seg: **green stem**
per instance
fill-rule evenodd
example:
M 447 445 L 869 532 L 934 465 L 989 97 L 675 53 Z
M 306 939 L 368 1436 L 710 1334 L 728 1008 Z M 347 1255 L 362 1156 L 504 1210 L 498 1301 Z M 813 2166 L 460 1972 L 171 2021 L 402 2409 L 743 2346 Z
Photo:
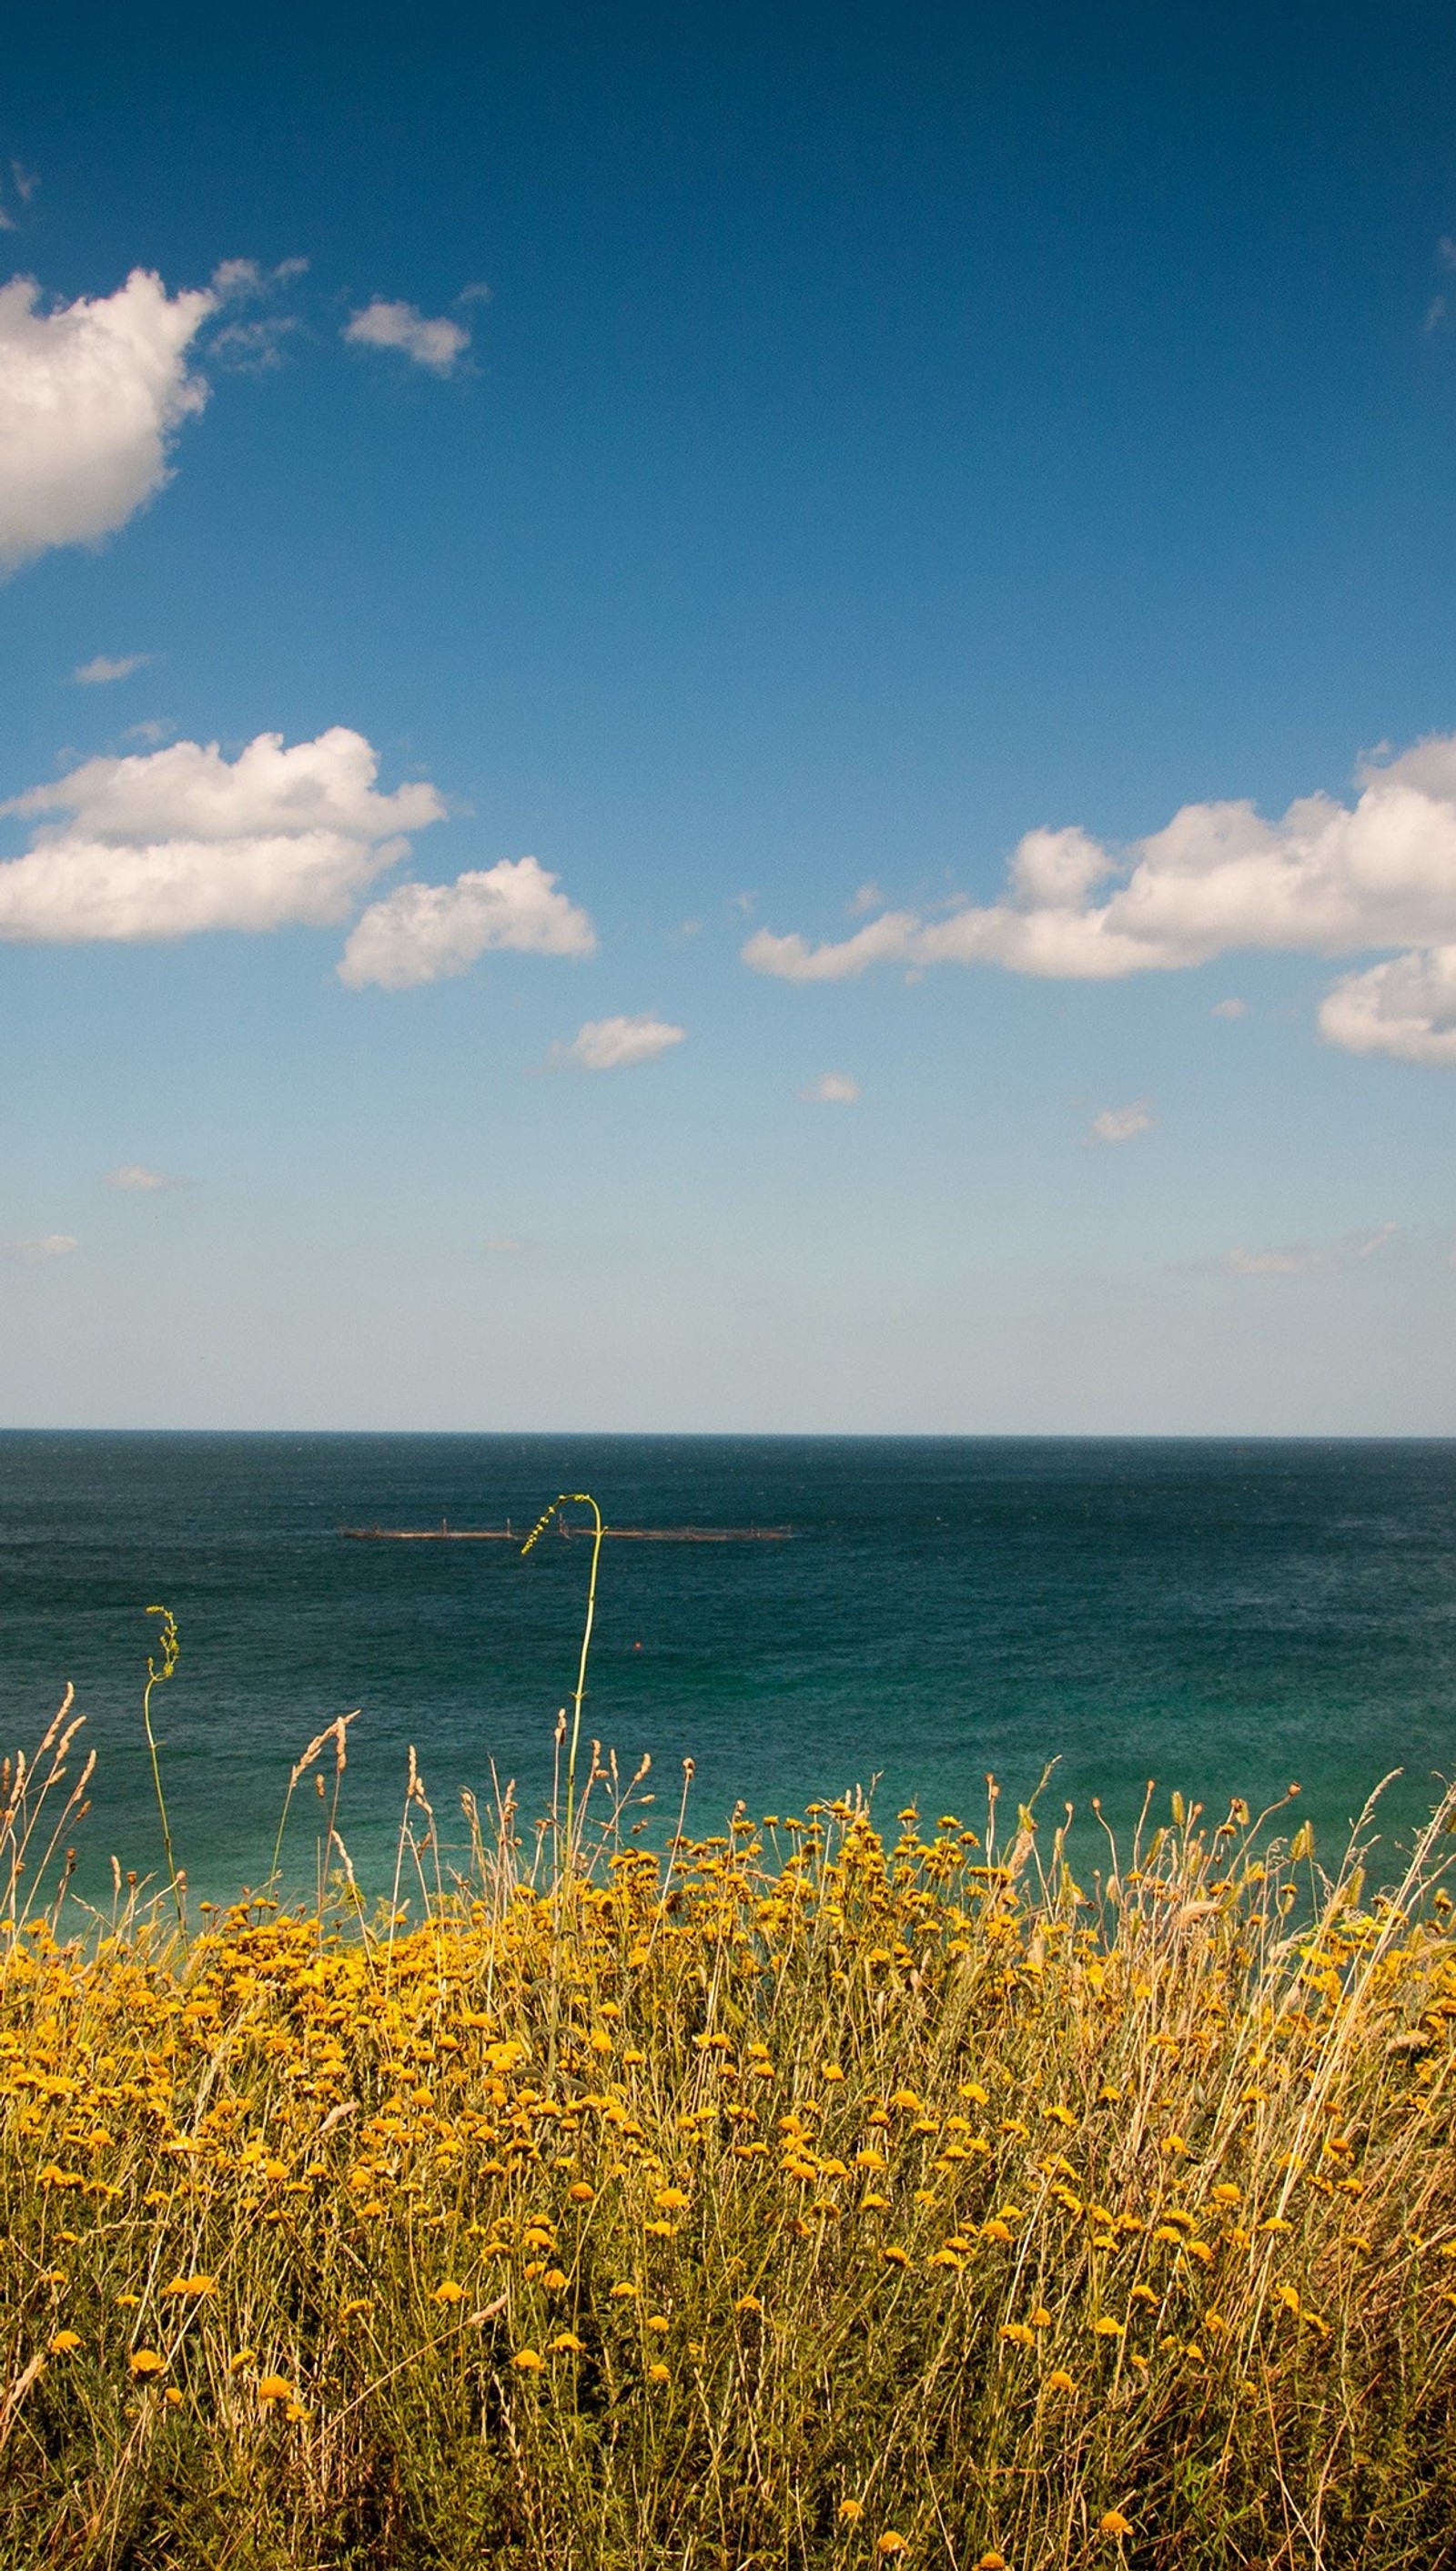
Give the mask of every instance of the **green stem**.
M 149 1606 L 145 1612 L 163 1619 L 160 1631 L 161 1667 L 149 1656 L 143 1708 L 145 1727 L 167 1862 L 170 1887 L 180 1927 L 185 1925 L 184 1908 L 161 1773 L 158 1747 L 152 1724 L 151 1702 L 154 1686 L 171 1680 L 178 1664 L 180 1645 L 176 1619 L 171 1610 L 161 1606 Z
M 600 1552 L 605 1529 L 599 1504 L 591 1494 L 580 1492 L 560 1493 L 544 1513 L 521 1549 L 527 1555 L 556 1513 L 566 1503 L 591 1506 L 594 1517 L 594 1534 L 586 1614 L 581 1645 L 577 1683 L 573 1694 L 574 1714 L 568 1750 L 566 1847 L 568 1867 L 574 1866 L 575 1794 L 576 1768 L 589 1655 L 594 1625 Z

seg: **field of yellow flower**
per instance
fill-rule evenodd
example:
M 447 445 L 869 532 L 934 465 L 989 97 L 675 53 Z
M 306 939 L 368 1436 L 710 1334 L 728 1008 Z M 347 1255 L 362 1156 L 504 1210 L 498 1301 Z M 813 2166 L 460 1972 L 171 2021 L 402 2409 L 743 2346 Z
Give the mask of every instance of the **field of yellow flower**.
M 851 1799 L 646 1848 L 627 1800 L 594 1774 L 609 1820 L 557 1862 L 552 1829 L 522 1837 L 508 1802 L 466 1880 L 428 1882 L 428 1811 L 416 1780 L 407 1834 L 412 1897 L 371 1918 L 346 1894 L 310 1913 L 255 1899 L 187 1927 L 130 1903 L 80 1937 L 15 1885 L 0 1947 L 0 2562 L 135 2571 L 416 2571 L 934 2565 L 954 2571 L 1131 2565 L 1435 2568 L 1456 2558 L 1456 1977 L 1445 1804 L 1391 1891 L 1367 1895 L 1356 1855 L 1329 1879 L 1287 1813 L 1203 1815 L 1175 1799 L 1079 1884 L 1061 1836 L 1026 1814 L 1007 1832 L 905 1810 L 886 1832 Z M 12 1774 L 0 1861 L 36 1819 L 39 1772 Z

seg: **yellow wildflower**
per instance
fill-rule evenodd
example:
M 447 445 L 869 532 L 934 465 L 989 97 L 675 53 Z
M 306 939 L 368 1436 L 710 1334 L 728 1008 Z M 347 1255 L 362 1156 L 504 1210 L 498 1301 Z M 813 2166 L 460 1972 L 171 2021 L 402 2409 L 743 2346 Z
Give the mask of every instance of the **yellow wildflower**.
M 268 2372 L 260 2377 L 256 2388 L 259 2400 L 264 2404 L 289 2401 L 294 2398 L 293 2386 L 287 2378 L 276 2372 Z
M 1046 2386 L 1049 2391 L 1072 2393 L 1077 2387 L 1074 2377 L 1065 2368 L 1055 2368 L 1046 2377 Z
M 1035 2343 L 1035 2334 L 1030 2326 L 1022 2322 L 1010 2322 L 1001 2325 L 998 2334 L 1000 2340 L 1031 2348 Z
M 561 2333 L 550 2342 L 550 2352 L 575 2354 L 584 2352 L 584 2343 L 574 2332 L 566 2331 Z
M 149 2376 L 164 2370 L 165 2360 L 159 2352 L 148 2347 L 141 2347 L 131 2350 L 128 2360 L 130 2371 L 137 2377 Z
M 893 2530 L 887 2530 L 878 2537 L 875 2548 L 878 2555 L 888 2557 L 897 2556 L 909 2551 L 907 2538 Z
M 1134 2531 L 1131 2521 L 1119 2510 L 1114 2508 L 1105 2512 L 1099 2521 L 1098 2533 L 1119 2539 L 1131 2536 Z
M 465 2290 L 456 2281 L 447 2279 L 435 2289 L 432 2300 L 440 2305 L 449 2306 L 459 2304 L 465 2300 Z
M 542 2370 L 544 2361 L 540 2354 L 531 2346 L 524 2346 L 515 2351 L 511 2360 L 513 2366 L 524 2374 Z
M 79 2333 L 71 2329 L 62 2329 L 53 2334 L 49 2342 L 49 2352 L 56 2354 L 64 2354 L 72 2352 L 81 2346 L 82 2340 Z
M 837 2515 L 840 2522 L 847 2524 L 857 2523 L 863 2514 L 863 2504 L 857 2499 L 848 2496 L 839 2504 Z
M 671 2379 L 670 2367 L 662 2361 L 654 2361 L 647 2369 L 648 2380 L 660 2383 L 668 2383 Z

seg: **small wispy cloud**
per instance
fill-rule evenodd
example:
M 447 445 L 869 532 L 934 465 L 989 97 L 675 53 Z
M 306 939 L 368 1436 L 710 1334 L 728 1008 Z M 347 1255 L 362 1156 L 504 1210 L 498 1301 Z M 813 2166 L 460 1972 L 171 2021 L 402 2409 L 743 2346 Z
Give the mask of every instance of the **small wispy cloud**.
M 396 350 L 413 362 L 440 376 L 451 374 L 470 342 L 470 332 L 461 324 L 445 317 L 427 318 L 411 303 L 375 297 L 366 307 L 352 314 L 341 334 L 347 343 Z
M 295 257 L 282 260 L 269 269 L 250 257 L 225 259 L 215 270 L 211 281 L 213 293 L 220 303 L 265 299 L 308 271 L 307 257 Z
M 655 1059 L 685 1040 L 686 1030 L 646 1013 L 632 1016 L 622 1015 L 584 1024 L 570 1044 L 556 1044 L 549 1058 L 553 1067 L 601 1072 L 632 1066 Z
M 285 342 L 305 326 L 295 315 L 274 313 L 251 319 L 230 321 L 213 333 L 208 343 L 208 355 L 236 372 L 263 372 L 281 367 Z M 217 307 L 270 301 L 308 270 L 308 259 L 296 256 L 268 267 L 248 257 L 225 259 L 213 273 L 212 290 Z
M 1154 1129 L 1156 1121 L 1147 1100 L 1138 1100 L 1121 1107 L 1101 1109 L 1094 1117 L 1084 1139 L 1089 1143 L 1108 1145 L 1124 1144 Z
M 484 1237 L 481 1246 L 485 1253 L 493 1255 L 514 1256 L 522 1254 L 526 1248 L 525 1241 L 512 1235 L 492 1232 Z
M 108 1172 L 104 1183 L 113 1190 L 131 1193 L 152 1194 L 176 1188 L 183 1184 L 180 1180 L 140 1164 L 123 1164 Z
M 11 187 L 22 208 L 27 207 L 39 184 L 37 175 L 26 170 L 18 160 L 12 160 L 9 166 Z M 20 229 L 17 219 L 4 205 L 0 203 L 0 232 L 13 232 Z
M 859 1085 L 848 1073 L 824 1072 L 798 1092 L 800 1100 L 806 1102 L 850 1106 L 858 1102 L 861 1095 Z
M 45 1236 L 0 1238 L 0 1258 L 23 1265 L 35 1265 L 74 1253 L 80 1245 L 77 1237 L 61 1234 L 51 1234 Z
M 1230 997 L 1216 1003 L 1213 1007 L 1211 1013 L 1215 1019 L 1226 1020 L 1239 1020 L 1247 1014 L 1247 1003 L 1240 998 Z
M 1335 1273 L 1364 1263 L 1379 1254 L 1399 1234 L 1400 1227 L 1390 1220 L 1373 1230 L 1354 1231 L 1332 1242 L 1305 1242 L 1256 1248 L 1240 1244 L 1220 1253 L 1173 1265 L 1176 1273 L 1229 1276 L 1242 1279 L 1286 1278 Z
M 886 897 L 877 882 L 871 879 L 861 884 L 852 897 L 848 906 L 851 915 L 861 915 L 866 912 L 884 907 Z
M 134 654 L 118 656 L 99 654 L 90 661 L 75 668 L 72 674 L 73 683 L 85 686 L 103 686 L 123 681 L 152 664 L 156 657 L 152 654 Z
M 228 324 L 210 341 L 208 355 L 241 373 L 260 373 L 281 368 L 286 340 L 303 330 L 303 323 L 295 315 L 282 314 Z

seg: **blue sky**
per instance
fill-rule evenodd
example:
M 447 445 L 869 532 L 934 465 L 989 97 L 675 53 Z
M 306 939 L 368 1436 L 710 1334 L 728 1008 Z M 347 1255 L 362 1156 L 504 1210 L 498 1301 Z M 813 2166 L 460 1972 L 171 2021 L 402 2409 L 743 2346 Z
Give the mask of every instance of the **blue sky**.
M 9 38 L 0 131 L 0 1417 L 18 1424 L 1456 1432 L 1456 30 L 1437 8 L 1161 10 L 161 9 L 37 13 Z

